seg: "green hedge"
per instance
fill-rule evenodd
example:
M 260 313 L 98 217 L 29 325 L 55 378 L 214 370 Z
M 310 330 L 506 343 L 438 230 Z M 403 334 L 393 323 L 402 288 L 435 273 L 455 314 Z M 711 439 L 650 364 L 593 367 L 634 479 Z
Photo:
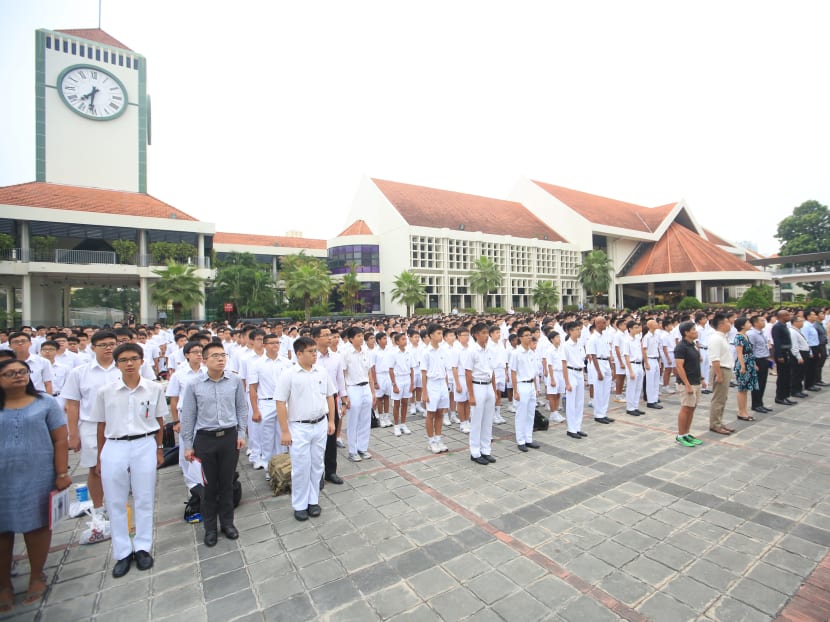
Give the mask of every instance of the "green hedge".
M 677 306 L 678 310 L 704 309 L 704 305 L 695 297 L 691 296 L 687 296 L 680 301 Z
M 440 313 L 440 310 L 436 309 L 428 308 L 415 308 L 414 313 L 420 316 L 432 315 Z
M 490 314 L 505 314 L 506 312 L 505 308 L 501 307 L 486 307 L 485 309 L 485 313 Z

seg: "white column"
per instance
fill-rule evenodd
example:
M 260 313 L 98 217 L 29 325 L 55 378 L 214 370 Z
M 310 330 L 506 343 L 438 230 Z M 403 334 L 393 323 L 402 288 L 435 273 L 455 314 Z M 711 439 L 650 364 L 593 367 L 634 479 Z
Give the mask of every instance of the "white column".
M 147 241 L 147 235 L 146 230 L 140 229 L 138 232 L 138 250 L 139 258 L 138 265 L 141 266 L 150 265 L 150 262 L 145 260 L 148 254 Z M 140 321 L 144 321 L 143 317 Z
M 202 320 L 206 320 L 205 301 L 205 284 L 203 280 L 200 287 L 203 297 L 202 302 L 198 303 L 196 309 L 196 316 L 194 319 Z
M 699 301 L 703 302 L 702 291 L 702 281 L 698 280 L 696 281 L 695 282 L 695 296 Z
M 204 234 L 200 233 L 197 236 L 197 262 L 198 267 L 202 268 L 206 267 L 204 262 L 205 258 L 204 247 Z
M 622 285 L 618 285 L 614 287 L 617 291 L 617 299 L 619 307 L 620 308 L 624 308 L 624 300 L 623 287 Z
M 21 325 L 32 325 L 32 285 L 31 276 L 27 274 L 22 277 L 22 310 Z
M 151 311 L 149 289 L 149 279 L 141 276 L 139 285 L 140 293 L 140 305 L 138 322 L 143 323 L 151 323 L 155 321 L 155 317 L 151 317 Z
M 7 326 L 15 324 L 12 320 L 15 309 L 15 288 L 12 286 L 6 288 L 6 314 L 7 320 L 6 322 Z
M 68 326 L 71 324 L 70 319 L 70 304 L 71 290 L 68 286 L 61 289 L 63 311 L 62 324 L 64 326 Z
M 608 304 L 609 308 L 617 308 L 617 287 L 613 278 L 608 289 Z

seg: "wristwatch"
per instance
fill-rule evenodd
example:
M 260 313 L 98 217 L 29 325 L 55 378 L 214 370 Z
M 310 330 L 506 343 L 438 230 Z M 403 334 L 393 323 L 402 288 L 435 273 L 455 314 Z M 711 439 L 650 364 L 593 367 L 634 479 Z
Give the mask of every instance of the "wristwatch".
M 160 449 L 164 449 L 164 445 L 158 445 L 157 448 Z

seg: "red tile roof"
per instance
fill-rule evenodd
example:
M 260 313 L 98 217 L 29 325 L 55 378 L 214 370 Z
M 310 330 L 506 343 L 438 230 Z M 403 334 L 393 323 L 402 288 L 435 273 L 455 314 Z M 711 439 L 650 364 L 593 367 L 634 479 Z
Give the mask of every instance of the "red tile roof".
M 410 225 L 434 228 L 443 228 L 500 235 L 511 235 L 516 237 L 546 239 L 550 241 L 566 241 L 562 237 L 518 202 L 509 201 L 377 179 L 372 179 L 375 184 Z
M 214 236 L 214 244 L 248 245 L 251 246 L 267 246 L 295 248 L 319 249 L 326 250 L 326 240 L 286 236 L 274 236 L 251 234 L 221 232 L 217 231 Z
M 55 30 L 57 32 L 92 41 L 102 44 L 123 49 L 128 51 L 132 51 L 131 49 L 101 29 L 93 28 L 91 29 L 71 29 Z
M 147 194 L 72 186 L 42 182 L 31 182 L 0 188 L 0 204 L 112 214 L 118 215 L 174 219 L 193 221 L 198 220 L 184 212 Z
M 735 244 L 729 242 L 718 236 L 708 229 L 704 228 L 703 230 L 706 234 L 709 241 L 720 246 L 735 247 Z
M 353 223 L 337 236 L 338 237 L 358 235 L 373 235 L 372 231 L 364 220 L 360 219 Z
M 538 181 L 533 182 L 589 221 L 596 224 L 652 233 L 656 231 L 660 225 L 676 204 L 669 204 L 655 208 L 651 208 L 586 193 Z
M 706 272 L 732 272 L 736 271 L 757 272 L 755 267 L 739 259 L 712 242 L 708 241 L 682 225 L 673 222 L 657 242 L 648 244 L 647 248 L 627 273 L 621 276 L 644 276 L 662 274 Z

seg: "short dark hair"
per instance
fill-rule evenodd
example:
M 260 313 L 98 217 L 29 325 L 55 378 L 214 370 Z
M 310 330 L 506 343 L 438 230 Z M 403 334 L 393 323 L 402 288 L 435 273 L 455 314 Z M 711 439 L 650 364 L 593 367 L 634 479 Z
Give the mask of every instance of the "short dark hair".
M 12 332 L 9 336 L 9 341 L 16 339 L 20 337 L 25 337 L 30 343 L 31 341 L 31 337 L 30 335 L 26 333 L 21 331 L 22 332 Z
M 121 354 L 128 352 L 133 352 L 137 354 L 143 358 L 144 354 L 142 347 L 136 343 L 123 343 L 116 347 L 113 353 L 113 358 L 117 361 Z
M 220 343 L 211 341 L 204 345 L 202 351 L 204 359 L 208 357 L 204 354 L 209 350 L 216 349 L 221 350 L 224 354 L 224 346 Z
M 60 348 L 60 344 L 53 340 L 47 340 L 43 342 L 42 342 L 40 346 L 41 350 L 45 347 L 52 347 L 56 349 L 56 350 Z
M 746 317 L 740 317 L 735 320 L 734 325 L 735 329 L 739 332 L 743 329 L 744 325 L 749 321 Z
M 203 348 L 201 342 L 197 341 L 189 341 L 182 347 L 183 354 L 186 355 L 190 353 L 194 347 Z
M 112 331 L 101 330 L 96 332 L 92 335 L 90 340 L 93 345 L 95 345 L 100 341 L 107 339 L 111 339 L 116 340 L 116 333 Z
M 688 333 L 695 328 L 695 323 L 690 321 L 686 321 L 679 325 L 678 329 L 681 335 L 684 339 Z
M 312 349 L 316 348 L 316 344 L 312 338 L 308 337 L 299 337 L 294 341 L 293 346 L 295 353 L 298 354 L 310 348 Z
M 350 326 L 346 331 L 346 337 L 350 342 L 357 334 L 363 334 L 364 332 L 363 328 L 356 326 Z
M 442 331 L 443 333 L 443 329 L 441 325 L 436 323 L 431 323 L 427 326 L 426 330 L 426 334 L 430 336 L 436 332 L 438 331 Z

